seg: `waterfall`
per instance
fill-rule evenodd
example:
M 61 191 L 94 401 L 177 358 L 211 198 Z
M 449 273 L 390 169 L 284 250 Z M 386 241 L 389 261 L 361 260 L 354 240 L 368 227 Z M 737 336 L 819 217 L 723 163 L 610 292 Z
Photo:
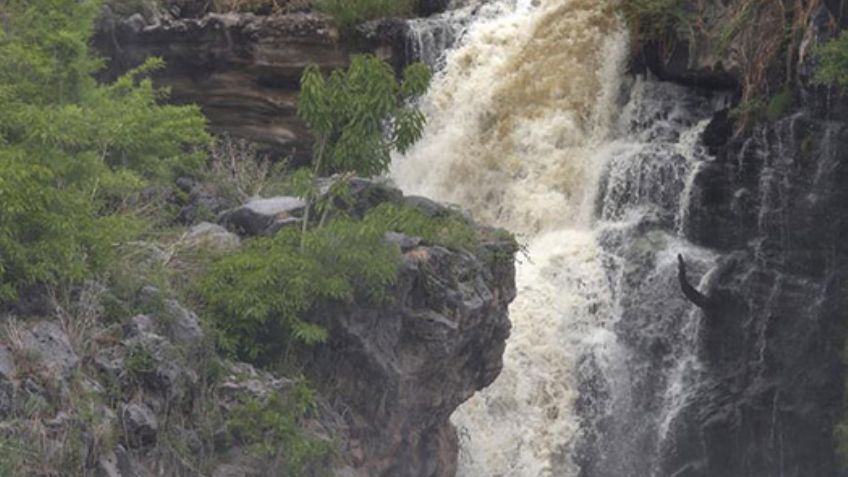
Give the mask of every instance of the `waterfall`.
M 680 234 L 686 227 L 687 200 L 695 170 L 708 158 L 698 140 L 716 103 L 673 86 L 628 79 L 624 73 L 629 46 L 625 30 L 609 2 L 596 0 L 499 0 L 477 5 L 469 17 L 456 14 L 462 34 L 453 50 L 445 41 L 429 49 L 428 62 L 441 68 L 422 107 L 429 120 L 423 139 L 405 156 L 394 159 L 391 176 L 408 193 L 427 196 L 467 208 L 478 221 L 512 230 L 527 247 L 527 256 L 517 264 L 518 297 L 509 309 L 514 328 L 505 352 L 503 372 L 496 382 L 463 405 L 452 417 L 461 438 L 460 477 L 613 477 L 658 475 L 662 455 L 673 443 L 674 421 L 696 387 L 700 368 L 697 354 L 698 314 L 680 294 L 676 281 L 677 253 L 686 254 L 693 279 L 704 275 L 716 257 L 687 243 Z

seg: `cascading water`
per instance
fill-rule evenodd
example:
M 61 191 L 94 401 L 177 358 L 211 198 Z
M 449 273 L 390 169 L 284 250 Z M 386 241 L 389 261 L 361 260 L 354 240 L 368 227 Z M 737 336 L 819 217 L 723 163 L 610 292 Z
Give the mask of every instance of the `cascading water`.
M 471 211 L 478 221 L 514 230 L 527 246 L 527 257 L 517 265 L 518 296 L 509 311 L 514 325 L 499 379 L 460 408 L 453 417 L 462 437 L 460 477 L 553 476 L 644 477 L 656 474 L 678 409 L 686 406 L 700 367 L 694 351 L 698 332 L 697 314 L 679 293 L 676 282 L 676 255 L 684 252 L 692 264 L 692 276 L 705 272 L 714 257 L 686 243 L 675 234 L 686 227 L 685 199 L 693 172 L 706 157 L 697 140 L 714 105 L 680 89 L 655 83 L 626 81 L 624 71 L 628 48 L 625 30 L 608 2 L 595 0 L 500 0 L 474 7 L 473 23 L 461 14 L 462 41 L 447 56 L 422 107 L 430 118 L 423 139 L 406 157 L 396 158 L 391 175 L 405 191 L 457 204 Z M 444 43 L 428 43 L 430 63 L 436 65 Z M 630 91 L 628 104 L 622 108 L 622 91 Z

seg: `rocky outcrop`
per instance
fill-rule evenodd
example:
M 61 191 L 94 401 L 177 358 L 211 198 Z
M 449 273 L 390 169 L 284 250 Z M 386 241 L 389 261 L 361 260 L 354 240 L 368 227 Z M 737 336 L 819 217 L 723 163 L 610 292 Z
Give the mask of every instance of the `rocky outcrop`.
M 477 391 L 491 384 L 501 371 L 503 351 L 511 328 L 506 308 L 515 296 L 513 258 L 516 250 L 511 238 L 483 243 L 477 256 L 428 245 L 407 237 L 395 235 L 389 238 L 402 247 L 403 257 L 399 279 L 387 303 L 379 307 L 356 305 L 341 307 L 323 307 L 312 318 L 330 330 L 330 343 L 315 350 L 309 372 L 334 401 L 337 412 L 344 417 L 344 455 L 349 457 L 346 475 L 366 477 L 451 477 L 455 475 L 458 444 L 456 433 L 449 419 L 454 410 Z
M 338 33 L 326 17 L 310 13 L 259 15 L 251 13 L 208 13 L 203 9 L 174 5 L 167 11 L 173 13 L 147 18 L 140 14 L 123 17 L 107 9 L 100 20 L 94 46 L 110 60 L 104 78 L 113 78 L 155 56 L 165 60 L 166 68 L 155 75 L 157 84 L 170 89 L 172 100 L 178 103 L 194 103 L 199 105 L 208 119 L 213 132 L 225 133 L 259 144 L 261 150 L 279 158 L 305 163 L 311 159 L 311 139 L 305 126 L 295 115 L 299 81 L 305 67 L 311 63 L 327 70 L 347 66 L 350 54 L 358 52 L 374 52 L 398 65 L 404 63 L 402 43 L 396 35 L 402 34 L 402 28 L 393 22 L 377 23 L 359 37 L 340 39 Z
M 113 477 L 176 476 L 249 476 L 284 475 L 288 459 L 284 440 L 276 441 L 270 454 L 261 446 L 263 439 L 283 439 L 301 432 L 311 449 L 333 448 L 334 460 L 317 453 L 307 463 L 303 475 L 337 475 L 353 477 L 452 477 L 455 473 L 459 441 L 448 418 L 458 405 L 494 380 L 501 370 L 504 346 L 510 330 L 506 307 L 515 296 L 513 259 L 517 248 L 511 237 L 484 229 L 478 251 L 471 253 L 428 244 L 420 238 L 394 233 L 386 235 L 387 245 L 400 247 L 399 279 L 381 303 L 324 303 L 307 318 L 329 330 L 330 342 L 304 351 L 305 372 L 320 394 L 305 414 L 288 415 L 288 401 L 298 395 L 298 382 L 218 357 L 197 315 L 155 287 L 145 285 L 123 309 L 134 313 L 118 320 L 106 314 L 98 297 L 110 291 L 91 283 L 72 294 L 76 302 L 67 310 L 47 297 L 29 297 L 29 302 L 42 302 L 62 319 L 20 315 L 27 307 L 9 307 L 0 339 L 0 437 L 6 450 L 38 439 L 39 444 L 9 460 L 6 468 L 32 470 L 19 457 L 34 459 L 45 469 L 61 469 L 71 461 L 81 473 Z M 344 203 L 353 217 L 384 201 L 403 201 L 429 215 L 458 213 L 423 198 L 408 198 L 384 184 L 353 178 L 351 200 Z M 289 197 L 250 201 L 232 212 L 250 210 L 241 226 L 234 225 L 233 212 L 222 214 L 221 220 L 246 236 L 269 235 L 281 215 L 304 208 Z M 183 234 L 183 245 L 194 250 L 232 250 L 240 245 L 240 238 L 219 225 L 202 222 Z M 287 424 L 283 436 L 263 434 Z M 282 408 L 256 407 L 259 403 L 284 403 Z
M 825 2 L 809 16 L 804 44 L 794 62 L 791 94 L 805 103 L 744 130 L 723 111 L 716 114 L 702 137 L 715 159 L 701 163 L 693 179 L 685 235 L 691 242 L 718 252 L 720 257 L 700 289 L 713 305 L 702 310 L 701 355 L 707 375 L 691 405 L 687 406 L 668 431 L 674 446 L 666 449 L 658 475 L 745 477 L 838 475 L 834 452 L 834 428 L 842 412 L 844 374 L 840 358 L 848 299 L 845 270 L 848 263 L 848 248 L 843 237 L 848 233 L 848 198 L 844 185 L 848 179 L 848 124 L 845 120 L 845 100 L 824 88 L 808 86 L 809 73 L 816 67 L 808 48 L 833 34 L 830 28 L 843 22 L 842 1 Z M 648 64 L 659 76 L 689 85 L 737 87 L 741 79 L 731 62 L 723 61 L 716 45 L 702 45 Z

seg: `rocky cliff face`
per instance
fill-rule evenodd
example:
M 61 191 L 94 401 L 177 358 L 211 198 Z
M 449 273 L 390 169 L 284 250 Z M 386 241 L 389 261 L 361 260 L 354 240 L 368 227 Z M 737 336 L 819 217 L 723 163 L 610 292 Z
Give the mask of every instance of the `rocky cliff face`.
M 139 65 L 147 58 L 157 56 L 165 60 L 167 67 L 156 75 L 157 85 L 170 88 L 172 101 L 198 104 L 209 120 L 211 130 L 249 140 L 261 146 L 261 150 L 277 158 L 290 158 L 302 164 L 311 159 L 311 139 L 304 124 L 296 118 L 296 101 L 300 78 L 305 67 L 313 63 L 326 70 L 346 66 L 350 55 L 359 52 L 373 52 L 399 65 L 403 62 L 403 42 L 400 38 L 402 23 L 387 21 L 364 28 L 354 37 L 342 38 L 326 17 L 310 13 L 257 15 L 252 13 L 209 13 L 202 7 L 188 8 L 200 3 L 208 7 L 208 2 L 184 2 L 156 16 L 146 17 L 141 14 L 122 16 L 106 8 L 101 18 L 93 45 L 110 61 L 103 77 L 113 78 Z
M 250 408 L 256 403 L 285 402 L 298 396 L 298 382 L 218 357 L 197 315 L 152 286 L 145 286 L 130 303 L 119 303 L 118 310 L 137 310 L 133 316 L 108 310 L 112 291 L 92 282 L 73 292 L 70 301 L 58 302 L 44 289 L 32 289 L 21 302 L 0 311 L 3 324 L 0 345 L 0 472 L 39 468 L 64 475 L 94 475 L 110 477 L 177 476 L 230 477 L 284 475 L 292 453 L 327 448 L 333 451 L 310 459 L 303 475 L 335 475 L 355 477 L 449 477 L 455 475 L 458 446 L 456 432 L 448 419 L 457 406 L 494 380 L 501 370 L 503 349 L 510 330 L 507 307 L 515 295 L 513 259 L 517 248 L 511 238 L 492 232 L 475 253 L 456 251 L 428 244 L 415 237 L 388 233 L 386 246 L 398 246 L 402 253 L 398 282 L 381 305 L 326 303 L 308 318 L 329 330 L 330 342 L 303 352 L 306 373 L 319 391 L 316 408 L 296 420 L 297 429 L 286 427 L 288 408 Z M 219 216 L 222 224 L 246 236 L 271 233 L 296 222 L 304 204 L 293 197 L 282 197 L 249 202 Z M 365 208 L 387 200 L 403 201 L 427 214 L 456 213 L 423 198 L 405 198 L 395 189 L 356 179 L 354 207 Z M 240 237 L 218 224 L 200 223 L 186 231 L 183 252 L 201 249 L 232 250 L 240 246 Z M 297 447 L 283 440 L 292 433 L 303 433 L 312 447 Z M 274 442 L 271 455 L 260 449 L 265 439 Z
M 702 137 L 715 159 L 702 164 L 695 176 L 685 235 L 691 242 L 720 252 L 718 264 L 702 285 L 711 304 L 703 309 L 702 355 L 707 379 L 693 402 L 671 427 L 673 446 L 665 451 L 658 475 L 743 477 L 772 476 L 837 476 L 833 428 L 841 413 L 844 376 L 840 356 L 848 299 L 845 270 L 848 259 L 845 235 L 848 231 L 848 125 L 845 121 L 846 102 L 832 91 L 809 85 L 809 75 L 815 68 L 808 47 L 831 35 L 833 26 L 845 23 L 844 2 L 825 2 L 811 11 L 792 70 L 798 75 L 788 81 L 798 102 L 778 118 L 761 121 L 745 132 L 724 111 L 716 114 Z M 716 47 L 693 48 L 691 44 L 676 44 L 681 56 L 659 60 L 665 52 L 647 47 L 648 64 L 659 76 L 686 84 L 722 88 L 740 88 L 745 77 L 738 65 L 723 61 Z
M 346 454 L 352 457 L 350 472 L 341 475 L 400 477 L 451 477 L 455 475 L 458 446 L 456 431 L 448 420 L 454 410 L 479 390 L 491 384 L 501 371 L 503 353 L 510 327 L 506 308 L 515 296 L 513 259 L 514 249 L 510 241 L 485 243 L 481 252 L 484 260 L 438 247 L 431 247 L 403 237 L 394 237 L 404 250 L 401 275 L 391 303 L 384 307 L 327 307 L 316 314 L 315 319 L 329 328 L 332 337 L 329 344 L 315 351 L 311 374 L 336 399 L 337 411 L 344 416 Z

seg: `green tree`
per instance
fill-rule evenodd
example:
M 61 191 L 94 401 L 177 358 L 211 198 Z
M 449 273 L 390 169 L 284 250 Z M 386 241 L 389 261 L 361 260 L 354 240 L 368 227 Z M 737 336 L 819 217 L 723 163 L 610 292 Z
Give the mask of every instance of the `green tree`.
M 208 143 L 204 119 L 197 108 L 161 105 L 165 92 L 156 89 L 147 75 L 163 63 L 154 59 L 109 85 L 98 84 L 92 76 L 103 63 L 89 53 L 87 46 L 100 5 L 99 0 L 0 0 L 0 302 L 13 299 L 21 287 L 38 282 L 51 283 L 81 279 L 108 262 L 117 244 L 139 230 L 139 222 L 126 213 L 127 198 L 152 181 L 162 180 L 197 163 L 202 156 L 186 153 L 191 147 Z
M 315 140 L 313 168 L 306 182 L 308 186 L 303 194 L 307 202 L 306 213 L 303 223 L 303 236 L 309 226 L 310 209 L 317 195 L 316 181 L 319 176 L 340 173 L 374 176 L 384 173 L 390 165 L 392 151 L 404 152 L 421 138 L 425 117 L 413 103 L 413 99 L 427 91 L 431 75 L 427 66 L 417 63 L 406 67 L 401 83 L 397 80 L 393 71 L 387 63 L 372 55 L 358 55 L 353 57 L 349 69 L 333 71 L 326 79 L 316 65 L 309 66 L 303 74 L 297 114 L 308 126 Z M 328 208 L 324 207 L 324 218 Z

